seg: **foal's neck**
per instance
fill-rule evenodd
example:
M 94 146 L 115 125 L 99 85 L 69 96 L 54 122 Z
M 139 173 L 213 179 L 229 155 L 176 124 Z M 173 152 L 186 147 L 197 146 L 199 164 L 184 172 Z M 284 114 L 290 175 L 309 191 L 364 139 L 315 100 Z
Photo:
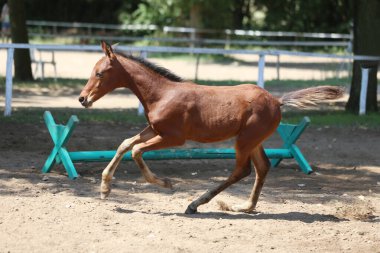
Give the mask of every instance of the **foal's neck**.
M 142 104 L 146 112 L 148 112 L 152 109 L 152 105 L 160 100 L 162 97 L 168 90 L 173 88 L 173 82 L 160 75 L 147 67 L 139 63 L 132 60 L 123 58 L 121 62 L 124 68 L 129 75 L 131 79 L 127 86 L 138 98 Z

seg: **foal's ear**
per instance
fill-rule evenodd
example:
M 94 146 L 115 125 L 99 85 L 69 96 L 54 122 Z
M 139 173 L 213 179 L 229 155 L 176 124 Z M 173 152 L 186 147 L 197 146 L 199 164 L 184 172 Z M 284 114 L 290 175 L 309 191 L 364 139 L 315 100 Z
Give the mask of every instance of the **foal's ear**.
M 103 51 L 108 58 L 111 59 L 115 58 L 114 51 L 113 53 L 113 48 L 107 43 L 105 41 L 101 41 L 101 46 Z
M 117 46 L 118 48 L 119 43 L 120 42 L 116 43 L 115 43 L 111 46 L 112 50 L 116 50 Z

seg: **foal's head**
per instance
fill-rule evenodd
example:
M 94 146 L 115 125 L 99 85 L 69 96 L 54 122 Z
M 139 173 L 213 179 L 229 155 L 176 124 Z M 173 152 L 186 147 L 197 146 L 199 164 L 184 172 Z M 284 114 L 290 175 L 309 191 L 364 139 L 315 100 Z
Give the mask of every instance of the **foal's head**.
M 123 84 L 123 68 L 113 51 L 112 47 L 108 44 L 102 40 L 101 46 L 105 56 L 98 61 L 94 67 L 90 77 L 87 83 L 80 94 L 79 98 L 79 102 L 86 108 L 90 107 L 93 103 L 106 94 L 114 89 L 122 86 Z

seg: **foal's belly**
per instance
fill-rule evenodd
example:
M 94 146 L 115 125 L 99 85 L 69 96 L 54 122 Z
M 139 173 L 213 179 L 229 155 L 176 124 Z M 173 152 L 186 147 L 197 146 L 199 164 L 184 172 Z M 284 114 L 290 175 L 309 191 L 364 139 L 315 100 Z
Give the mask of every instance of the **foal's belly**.
M 204 115 L 204 114 L 199 117 L 194 117 L 189 123 L 187 127 L 187 139 L 199 142 L 206 143 L 221 141 L 235 136 L 238 134 L 240 127 L 244 120 L 243 118 L 233 113 L 229 114 L 225 114 L 221 115 L 217 113 L 210 115 Z
M 187 140 L 195 141 L 201 143 L 210 143 L 223 141 L 231 138 L 235 136 L 236 136 L 236 134 L 233 134 L 229 135 L 207 135 L 209 136 L 196 135 L 188 137 Z

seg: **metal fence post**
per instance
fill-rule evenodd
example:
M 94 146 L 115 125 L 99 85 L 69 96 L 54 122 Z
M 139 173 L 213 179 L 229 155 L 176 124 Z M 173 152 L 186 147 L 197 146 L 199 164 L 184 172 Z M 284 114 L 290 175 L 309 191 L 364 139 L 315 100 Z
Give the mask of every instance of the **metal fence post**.
M 14 48 L 8 48 L 7 53 L 6 72 L 6 81 L 5 100 L 5 105 L 4 116 L 9 116 L 11 115 L 12 107 L 12 80 L 13 76 L 12 72 L 13 64 Z
M 196 36 L 197 38 L 195 29 L 191 31 L 190 34 L 190 48 L 194 48 L 195 46 Z
M 261 54 L 259 55 L 258 70 L 258 83 L 257 83 L 259 87 L 264 88 L 264 76 L 265 60 L 265 54 Z
M 196 57 L 196 62 L 195 73 L 195 78 L 194 76 L 195 83 L 198 79 L 198 73 L 200 58 L 200 54 L 197 54 Z
M 359 115 L 363 115 L 366 114 L 366 107 L 367 91 L 368 85 L 369 73 L 370 69 L 368 68 L 363 68 L 362 66 L 361 86 L 360 96 L 359 109 Z
M 277 69 L 277 80 L 280 80 L 280 54 L 277 54 L 276 71 Z
M 139 116 L 144 115 L 144 108 L 141 102 L 139 100 L 138 110 L 138 114 Z M 140 54 L 141 57 L 145 59 L 147 58 L 147 52 L 145 51 L 141 51 Z

